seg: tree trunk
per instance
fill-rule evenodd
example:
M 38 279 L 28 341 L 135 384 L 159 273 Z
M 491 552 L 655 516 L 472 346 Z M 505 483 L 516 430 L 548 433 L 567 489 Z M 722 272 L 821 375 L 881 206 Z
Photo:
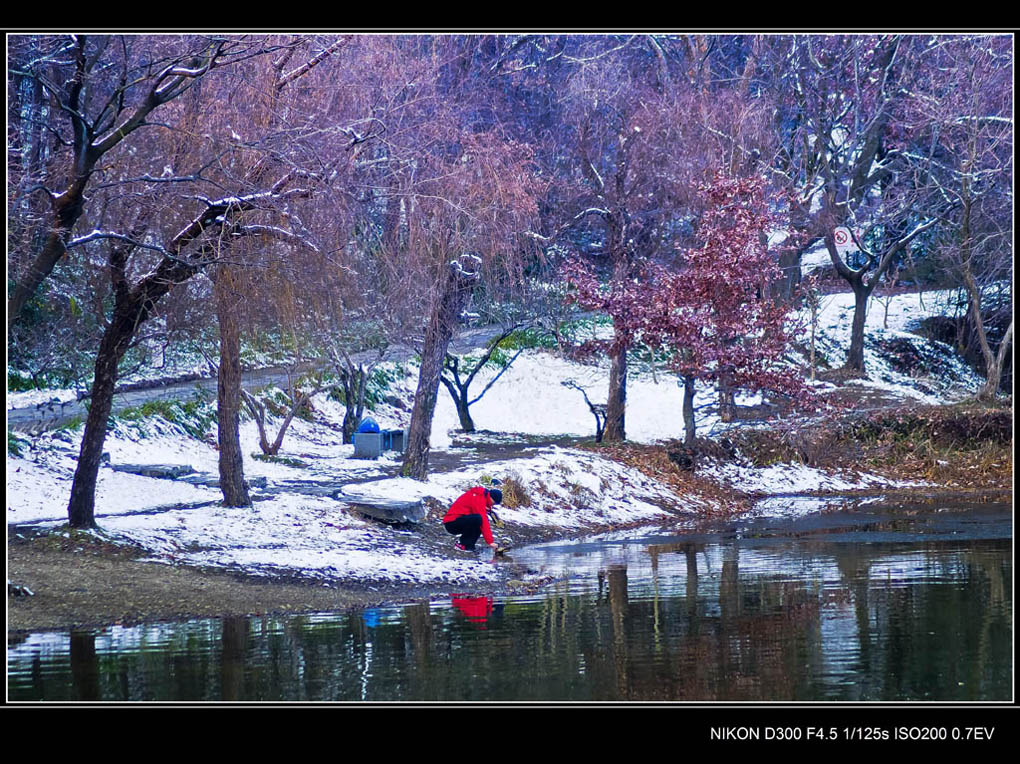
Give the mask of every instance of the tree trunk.
M 611 355 L 611 363 L 604 435 L 604 440 L 609 442 L 626 440 L 625 429 L 626 389 L 627 377 L 627 347 L 622 347 Z
M 444 283 L 425 336 L 420 373 L 413 406 L 407 445 L 401 475 L 425 481 L 428 471 L 429 442 L 432 423 L 444 361 L 457 319 L 477 278 L 475 274 L 464 272 L 456 262 L 451 268 Z
M 241 399 L 240 333 L 234 310 L 234 301 L 236 297 L 230 272 L 226 267 L 219 267 L 214 284 L 220 333 L 220 360 L 218 370 L 218 431 L 220 487 L 224 498 L 224 505 L 230 507 L 250 506 L 251 502 L 244 479 L 243 468 L 243 456 L 239 436 L 239 415 Z
M 693 376 L 683 376 L 684 388 L 682 412 L 684 424 L 684 445 L 689 448 L 694 444 L 696 433 L 696 427 L 694 413 L 694 402 L 695 386 Z
M 781 251 L 779 258 L 779 264 L 782 275 L 778 285 L 779 297 L 785 300 L 790 300 L 796 288 L 801 282 L 802 273 L 800 265 L 803 249 L 792 247 Z
M 356 413 L 352 407 L 348 407 L 345 412 L 342 427 L 342 438 L 344 444 L 353 444 L 353 436 L 360 423 L 360 416 Z
M 425 480 L 427 476 L 431 426 L 435 408 L 445 347 L 449 340 L 448 334 L 443 341 L 443 335 L 430 332 L 426 339 L 412 413 L 408 436 L 408 443 L 401 474 L 418 480 Z
M 91 400 L 79 457 L 72 484 L 68 510 L 69 526 L 76 528 L 95 527 L 95 490 L 118 371 L 118 365 L 139 328 L 147 321 L 159 300 L 176 281 L 173 276 L 159 269 L 145 279 L 133 290 L 129 288 L 125 273 L 127 259 L 133 247 L 115 247 L 110 250 L 109 260 L 114 296 L 114 310 L 110 321 L 105 330 L 97 353 Z
M 990 352 L 986 355 L 986 383 L 979 392 L 976 398 L 986 401 L 994 399 L 999 390 L 1005 359 L 1012 341 L 1013 329 L 1013 321 L 1011 321 L 1000 345 L 997 355 L 992 356 Z
M 266 426 L 265 406 L 253 396 L 243 390 L 240 390 L 241 402 L 246 404 L 258 427 L 260 448 L 265 455 L 277 455 L 282 445 L 283 440 L 293 418 L 301 407 L 305 405 L 314 393 L 306 394 L 299 393 L 292 389 L 291 394 L 291 405 L 283 422 L 278 428 L 275 440 L 271 444 L 269 441 Z
M 810 333 L 810 379 L 813 384 L 816 378 L 816 337 L 818 321 L 818 312 L 819 302 L 816 294 L 812 293 L 809 297 L 810 312 L 811 316 Z
M 382 237 L 383 243 L 390 255 L 395 253 L 400 249 L 401 213 L 401 198 L 397 184 L 391 180 L 389 191 L 390 195 L 387 200 L 383 221 L 383 228 Z
M 159 301 L 173 285 L 183 283 L 206 265 L 213 252 L 208 245 L 193 253 L 189 262 L 181 256 L 182 249 L 195 241 L 217 216 L 226 213 L 219 205 L 212 205 L 174 238 L 170 247 L 175 255 L 165 255 L 155 269 L 132 289 L 126 279 L 126 261 L 134 245 L 112 249 L 109 259 L 114 289 L 115 305 L 112 318 L 104 333 L 96 361 L 96 373 L 93 385 L 94 392 L 68 507 L 69 524 L 73 527 L 94 527 L 94 494 L 102 448 L 105 437 L 117 372 L 117 365 L 140 327 L 148 320 Z
M 95 491 L 116 381 L 119 362 L 130 342 L 133 325 L 124 315 L 118 321 L 116 316 L 104 333 L 97 356 L 89 409 L 77 465 L 73 480 L 68 508 L 69 525 L 73 528 L 96 528 L 94 516 L 95 502 Z
M 440 376 L 440 380 L 450 394 L 455 406 L 461 426 L 461 430 L 465 432 L 475 432 L 475 425 L 470 414 L 468 399 L 468 384 L 459 384 L 459 377 L 455 374 L 455 382 L 444 376 Z
M 734 393 L 729 381 L 729 374 L 724 370 L 719 374 L 718 384 L 719 406 L 719 413 L 721 421 L 729 423 L 734 419 L 735 409 Z
M 855 296 L 855 307 L 852 325 L 850 349 L 843 369 L 861 376 L 865 376 L 864 347 L 864 334 L 869 297 L 891 266 L 895 255 L 903 250 L 917 236 L 935 224 L 938 219 L 934 217 L 924 224 L 916 226 L 909 233 L 902 231 L 884 250 L 880 255 L 866 254 L 870 264 L 875 267 L 869 284 L 866 280 L 866 268 L 850 268 L 842 259 L 836 247 L 834 232 L 836 219 L 831 213 L 827 213 L 830 220 L 824 239 L 834 268 L 840 276 L 850 284 Z
M 864 348 L 864 338 L 868 299 L 871 289 L 864 284 L 862 278 L 850 282 L 855 296 L 855 305 L 852 326 L 850 347 L 844 367 L 845 370 L 865 375 Z
M 341 378 L 344 392 L 345 412 L 342 428 L 343 443 L 348 444 L 353 443 L 353 435 L 360 423 L 364 412 L 364 405 L 368 373 L 361 365 L 356 370 L 352 367 L 346 368 L 338 368 L 338 372 Z
M 1005 357 L 1012 339 L 1013 324 L 1011 320 L 997 354 L 993 352 L 984 323 L 981 308 L 981 290 L 974 277 L 971 266 L 972 258 L 970 232 L 970 223 L 971 205 L 969 197 L 966 195 L 963 208 L 963 220 L 961 229 L 962 273 L 964 284 L 968 297 L 968 309 L 985 366 L 986 381 L 977 395 L 978 400 L 988 401 L 994 398 L 1000 386 Z M 963 328 L 967 322 L 963 321 L 959 323 Z M 966 183 L 964 187 L 965 193 L 967 189 Z
M 66 252 L 66 243 L 73 227 L 82 212 L 82 194 L 84 187 L 84 180 L 80 179 L 65 192 L 68 197 L 59 204 L 51 216 L 52 223 L 40 249 L 36 254 L 27 270 L 16 281 L 8 305 L 8 332 L 26 304 L 35 294 L 42 283 L 49 275 Z
M 467 395 L 465 394 L 455 399 L 457 411 L 462 430 L 469 433 L 475 431 L 475 425 L 469 411 L 469 407 L 467 403 Z
M 242 389 L 241 392 L 241 399 L 248 407 L 249 411 L 256 423 L 259 435 L 259 445 L 264 455 L 272 455 L 272 446 L 269 442 L 266 427 L 265 406 L 253 396 Z
M 287 431 L 294 417 L 300 409 L 308 405 L 311 399 L 317 391 L 314 390 L 308 393 L 300 393 L 295 386 L 291 391 L 291 406 L 283 422 L 280 426 L 276 437 L 268 452 L 269 456 L 278 454 Z

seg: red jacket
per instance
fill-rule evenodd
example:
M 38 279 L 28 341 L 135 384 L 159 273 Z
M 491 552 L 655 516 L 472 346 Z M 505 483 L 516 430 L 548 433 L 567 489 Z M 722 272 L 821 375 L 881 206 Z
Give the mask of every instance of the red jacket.
M 489 545 L 493 544 L 494 540 L 489 523 L 487 509 L 495 503 L 486 495 L 486 489 L 480 486 L 471 489 L 460 496 L 452 505 L 441 521 L 445 523 L 452 521 L 460 516 L 470 514 L 479 514 L 482 518 L 482 536 Z

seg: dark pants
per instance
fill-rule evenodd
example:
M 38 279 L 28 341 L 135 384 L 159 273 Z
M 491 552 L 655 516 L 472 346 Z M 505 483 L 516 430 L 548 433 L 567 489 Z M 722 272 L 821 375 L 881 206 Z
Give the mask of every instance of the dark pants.
M 449 522 L 444 523 L 446 530 L 450 533 L 455 535 L 460 534 L 460 542 L 465 548 L 470 550 L 474 548 L 482 530 L 482 516 L 474 513 L 460 516 Z

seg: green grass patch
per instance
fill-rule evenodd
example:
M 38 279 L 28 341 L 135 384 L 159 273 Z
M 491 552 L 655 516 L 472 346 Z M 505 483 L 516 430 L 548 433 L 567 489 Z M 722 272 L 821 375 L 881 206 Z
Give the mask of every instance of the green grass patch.
M 365 397 L 365 409 L 370 410 L 375 410 L 379 404 L 385 402 L 394 396 L 393 387 L 408 376 L 408 371 L 404 364 L 387 364 L 374 368 L 366 382 Z M 347 406 L 346 397 L 342 387 L 336 386 L 329 391 L 328 398 Z M 336 374 L 328 374 L 327 379 L 336 379 Z
M 408 373 L 401 363 L 391 366 L 380 366 L 373 370 L 366 385 L 366 407 L 372 410 L 380 403 L 390 396 L 393 386 L 404 379 Z
M 521 349 L 553 349 L 557 347 L 554 335 L 549 331 L 539 328 L 527 328 L 516 330 L 498 343 L 498 351 L 512 354 Z
M 55 431 L 76 431 L 84 426 L 84 421 L 80 416 L 75 416 L 54 428 Z
M 149 434 L 144 422 L 157 417 L 178 427 L 191 437 L 202 440 L 211 427 L 216 422 L 217 414 L 215 406 L 200 398 L 196 397 L 191 400 L 183 401 L 172 399 L 158 399 L 146 402 L 136 407 L 130 407 L 119 412 L 116 416 L 110 418 L 130 423 L 144 438 Z
M 55 370 L 34 374 L 8 369 L 8 392 L 29 392 L 37 390 L 48 390 L 69 388 L 74 386 L 77 382 L 75 375 L 69 370 Z
M 309 464 L 301 460 L 295 458 L 276 455 L 272 455 L 255 452 L 251 454 L 252 458 L 259 461 L 269 463 L 280 464 L 286 466 L 303 469 L 309 467 Z
M 37 389 L 40 387 L 38 383 L 32 376 L 8 369 L 8 392 L 25 392 Z
M 30 446 L 30 442 L 27 438 L 23 438 L 9 428 L 8 433 L 8 454 L 17 457 L 21 457 L 25 451 L 22 451 Z

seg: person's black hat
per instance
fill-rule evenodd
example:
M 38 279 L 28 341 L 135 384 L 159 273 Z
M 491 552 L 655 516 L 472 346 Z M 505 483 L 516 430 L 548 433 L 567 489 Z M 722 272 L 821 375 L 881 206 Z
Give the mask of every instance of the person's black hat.
M 502 500 L 502 491 L 497 488 L 493 488 L 488 490 L 488 494 L 492 499 L 495 504 L 501 504 Z

